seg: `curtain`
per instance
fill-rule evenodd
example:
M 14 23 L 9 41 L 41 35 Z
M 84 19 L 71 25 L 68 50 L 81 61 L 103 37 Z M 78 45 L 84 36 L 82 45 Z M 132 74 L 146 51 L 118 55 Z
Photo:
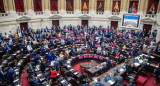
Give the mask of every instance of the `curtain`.
M 50 5 L 51 11 L 58 11 L 58 0 L 50 0 Z
M 148 4 L 147 13 L 148 15 L 150 10 L 152 6 L 153 3 L 155 10 L 154 9 L 155 13 L 156 14 L 159 2 L 159 0 L 149 0 Z
M 66 0 L 66 11 L 74 11 L 74 1 L 72 0 Z
M 59 20 L 52 20 L 52 25 L 55 26 L 59 26 Z
M 24 1 L 22 0 L 15 0 L 15 4 L 16 12 L 24 12 Z
M 98 0 L 97 3 L 97 11 L 100 12 L 104 12 L 104 1 L 102 0 Z
M 121 1 L 113 1 L 112 10 L 112 12 L 120 12 Z
M 146 36 L 148 32 L 151 31 L 152 25 L 146 24 L 143 25 L 143 31 L 145 28 L 146 33 L 145 31 Z
M 0 13 L 5 13 L 4 4 L 3 0 L 0 0 Z
M 118 21 L 111 21 L 111 28 L 114 27 L 114 29 L 117 29 L 118 25 Z
M 24 23 L 20 23 L 20 27 L 22 31 L 24 27 L 25 31 L 29 32 L 28 31 L 28 23 L 26 22 Z
M 34 2 L 34 10 L 35 12 L 42 11 L 42 1 L 40 0 L 34 0 L 33 4 Z
M 85 25 L 83 26 L 87 25 L 88 27 L 88 20 L 82 20 L 82 25 Z
M 132 12 L 134 8 L 137 12 L 138 8 L 138 1 L 130 1 L 129 9 L 130 7 L 132 10 Z
M 84 11 L 89 11 L 89 0 L 82 0 L 82 4 L 81 8 L 82 6 L 81 10 Z

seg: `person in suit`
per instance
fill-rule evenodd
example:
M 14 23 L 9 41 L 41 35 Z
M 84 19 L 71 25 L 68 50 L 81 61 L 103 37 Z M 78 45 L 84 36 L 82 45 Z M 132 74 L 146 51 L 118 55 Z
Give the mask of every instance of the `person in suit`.
M 34 73 L 34 69 L 31 64 L 28 64 L 27 73 L 31 74 L 32 75 L 36 74 Z
M 48 51 L 47 58 L 49 61 L 50 63 L 53 59 L 53 55 L 54 56 L 52 52 Z
M 46 65 L 43 59 L 42 61 L 41 59 L 40 68 L 42 72 L 43 73 L 44 73 L 46 68 Z
M 97 83 L 96 83 L 92 86 L 105 86 L 101 83 L 100 82 L 100 78 L 97 78 Z
M 94 40 L 92 40 L 89 46 L 91 47 L 89 48 L 94 48 L 95 47 L 95 43 L 92 41 Z
M 42 85 L 39 80 L 38 77 L 35 77 L 32 75 L 29 81 L 33 83 L 37 86 L 42 86 Z
M 130 63 L 128 62 L 126 62 L 126 74 L 128 75 L 132 73 L 132 68 Z
M 60 68 L 60 64 L 58 59 L 56 59 L 55 64 L 55 68 L 57 72 L 58 72 Z
M 123 77 L 121 76 L 117 76 L 116 79 L 116 85 L 114 86 L 123 86 Z
M 121 54 L 120 56 L 117 60 L 118 65 L 119 64 L 125 61 L 125 59 Z
M 14 71 L 11 67 L 10 68 L 7 73 L 7 80 L 11 83 L 13 83 L 13 79 L 14 77 L 13 76 L 15 72 Z
M 88 78 L 84 71 L 82 71 L 82 74 L 80 76 L 80 80 L 81 84 L 84 84 L 88 82 Z
M 106 59 L 106 65 L 107 69 L 110 69 L 112 66 L 110 59 Z
M 73 47 L 72 46 L 70 53 L 72 55 L 76 53 L 76 49 Z
M 160 64 L 158 64 L 158 66 L 154 71 L 154 72 L 156 79 L 154 82 L 155 83 L 159 82 L 158 81 L 158 77 L 160 74 Z
M 0 68 L 0 80 L 3 84 L 4 82 L 4 73 L 1 67 Z

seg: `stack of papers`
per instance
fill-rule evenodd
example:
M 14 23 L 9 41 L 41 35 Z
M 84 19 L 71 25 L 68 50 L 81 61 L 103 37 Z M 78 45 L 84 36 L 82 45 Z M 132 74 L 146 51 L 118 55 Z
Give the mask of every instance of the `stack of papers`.
M 108 81 L 111 85 L 114 84 L 114 82 L 110 80 Z
M 125 70 L 121 68 L 120 70 L 121 72 Z
M 141 64 L 138 63 L 134 63 L 135 66 L 139 66 Z

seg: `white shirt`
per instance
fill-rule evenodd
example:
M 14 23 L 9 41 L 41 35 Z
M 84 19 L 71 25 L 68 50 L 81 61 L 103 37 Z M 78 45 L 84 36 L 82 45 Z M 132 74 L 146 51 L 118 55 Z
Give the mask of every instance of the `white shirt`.
M 27 47 L 28 52 L 29 50 L 30 52 L 33 48 L 29 45 Z

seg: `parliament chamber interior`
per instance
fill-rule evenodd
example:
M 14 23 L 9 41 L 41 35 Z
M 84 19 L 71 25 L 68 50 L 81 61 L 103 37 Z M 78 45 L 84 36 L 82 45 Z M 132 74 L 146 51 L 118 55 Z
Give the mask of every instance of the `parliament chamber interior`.
M 0 86 L 160 86 L 160 14 L 160 0 L 0 0 Z

